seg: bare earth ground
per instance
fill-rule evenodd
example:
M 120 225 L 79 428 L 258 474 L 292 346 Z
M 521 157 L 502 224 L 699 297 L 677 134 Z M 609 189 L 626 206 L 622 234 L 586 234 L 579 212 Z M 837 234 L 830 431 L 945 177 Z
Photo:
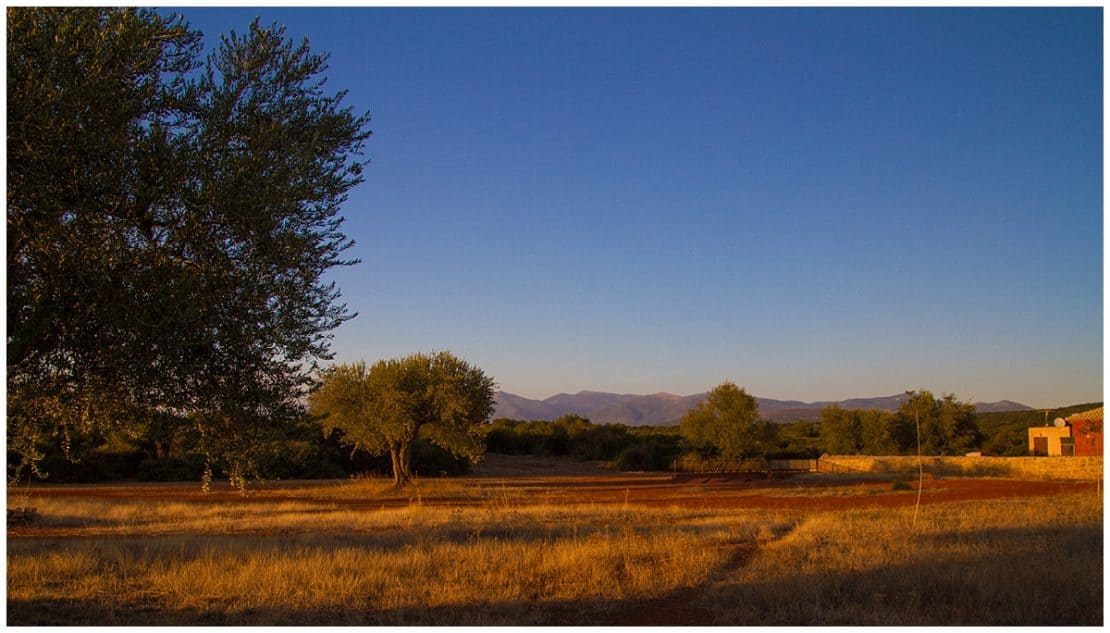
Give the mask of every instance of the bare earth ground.
M 514 505 L 590 504 L 710 509 L 833 510 L 914 506 L 918 502 L 917 481 L 908 482 L 912 490 L 892 491 L 893 476 L 828 477 L 818 474 L 801 474 L 768 480 L 755 475 L 716 475 L 696 476 L 649 473 L 611 473 L 595 467 L 593 474 L 561 474 L 486 476 L 478 475 L 451 480 L 465 482 L 467 494 L 419 497 L 419 502 L 426 506 L 475 507 L 488 504 L 490 498 L 499 495 L 512 496 Z M 245 503 L 319 502 L 312 490 L 336 485 L 336 481 L 282 481 L 262 484 L 247 498 L 224 482 L 214 482 L 210 493 L 204 493 L 197 482 L 72 485 L 37 484 L 29 491 L 37 497 L 51 497 Z M 962 501 L 1047 496 L 1095 490 L 1096 482 L 1011 480 L 1006 479 L 927 478 L 922 482 L 920 500 L 922 505 Z M 95 528 L 65 528 L 30 525 L 8 527 L 8 538 L 74 536 L 96 532 Z M 363 499 L 348 497 L 329 498 L 328 503 L 351 509 L 371 509 L 409 506 L 414 499 L 400 496 L 392 498 Z

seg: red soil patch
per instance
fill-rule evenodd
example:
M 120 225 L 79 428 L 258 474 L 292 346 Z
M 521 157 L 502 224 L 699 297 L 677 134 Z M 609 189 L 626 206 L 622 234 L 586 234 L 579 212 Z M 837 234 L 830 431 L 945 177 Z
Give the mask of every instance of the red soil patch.
M 464 479 L 470 492 L 476 489 L 484 494 L 461 496 L 422 496 L 418 502 L 426 506 L 479 506 L 495 502 L 515 506 L 540 504 L 551 505 L 591 504 L 660 507 L 792 510 L 813 511 L 909 506 L 917 502 L 916 482 L 912 491 L 892 491 L 893 478 L 883 481 L 846 482 L 835 477 L 825 480 L 815 478 L 770 480 L 740 476 L 715 476 L 684 481 L 672 479 L 669 475 L 628 474 L 622 475 Z M 405 507 L 414 502 L 404 497 L 359 498 L 352 490 L 352 496 L 314 494 L 313 488 L 336 485 L 341 482 L 300 482 L 269 483 L 246 498 L 223 482 L 206 495 L 196 483 L 152 483 L 85 485 L 41 485 L 30 488 L 30 506 L 36 497 L 61 497 L 83 499 L 119 499 L 176 502 L 258 504 L 296 502 L 354 509 Z M 1057 495 L 1095 489 L 1095 482 L 952 478 L 924 480 L 921 494 L 922 505 L 960 501 Z M 8 536 L 39 536 L 78 532 L 82 530 L 31 525 L 9 527 Z
M 596 485 L 577 488 L 560 487 L 548 493 L 543 501 L 553 503 L 631 504 L 658 507 L 795 509 L 804 510 L 833 510 L 878 507 L 894 507 L 915 505 L 918 495 L 915 482 L 911 491 L 892 491 L 892 480 L 847 486 L 833 484 L 825 486 L 811 482 L 799 485 L 788 482 L 748 481 L 725 478 L 713 478 L 704 483 L 658 482 L 626 482 L 616 485 Z M 1055 482 L 994 479 L 935 479 L 922 482 L 921 504 L 946 503 L 960 501 L 1056 495 L 1095 489 L 1095 482 Z

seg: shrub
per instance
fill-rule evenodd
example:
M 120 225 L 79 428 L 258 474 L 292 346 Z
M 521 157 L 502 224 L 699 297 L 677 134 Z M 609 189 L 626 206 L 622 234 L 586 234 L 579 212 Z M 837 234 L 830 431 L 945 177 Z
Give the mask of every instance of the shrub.
M 752 458 L 744 459 L 739 462 L 737 470 L 740 472 L 765 472 L 769 470 L 770 466 L 768 460 L 764 457 L 756 457 Z
M 199 454 L 186 454 L 165 459 L 146 459 L 139 464 L 137 471 L 137 478 L 141 481 L 199 481 L 204 471 L 205 465 L 204 457 Z
M 426 477 L 431 477 L 443 475 L 461 475 L 469 473 L 471 469 L 471 464 L 466 458 L 457 457 L 446 450 L 425 440 L 418 440 L 413 443 L 412 468 L 416 474 Z
M 651 457 L 645 445 L 639 444 L 625 448 L 618 456 L 616 460 L 616 465 L 619 470 L 624 471 L 631 471 L 648 470 L 652 468 Z
M 27 525 L 36 520 L 39 516 L 37 509 L 33 507 L 25 507 L 21 508 L 9 508 L 7 511 L 7 524 L 9 527 Z

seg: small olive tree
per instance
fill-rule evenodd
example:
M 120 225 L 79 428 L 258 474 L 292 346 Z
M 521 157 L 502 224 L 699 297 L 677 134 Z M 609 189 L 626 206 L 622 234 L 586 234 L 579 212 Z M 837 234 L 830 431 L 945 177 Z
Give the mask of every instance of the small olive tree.
M 395 488 L 402 488 L 412 481 L 411 461 L 412 447 L 418 436 L 424 438 L 457 456 L 466 458 L 475 463 L 483 456 L 485 423 L 493 411 L 495 383 L 479 369 L 447 352 L 432 355 L 418 354 L 396 359 L 380 360 L 368 368 L 364 362 L 335 365 L 321 372 L 320 387 L 309 396 L 310 412 L 318 417 L 325 433 L 339 429 L 345 442 L 376 456 L 388 452 L 391 458 Z
M 709 392 L 706 399 L 685 414 L 680 422 L 680 431 L 685 445 L 699 453 L 704 457 L 717 456 L 724 462 L 738 463 L 747 460 L 764 457 L 767 451 L 773 430 L 768 424 L 761 424 L 758 420 L 758 404 L 754 397 L 731 382 L 725 381 Z

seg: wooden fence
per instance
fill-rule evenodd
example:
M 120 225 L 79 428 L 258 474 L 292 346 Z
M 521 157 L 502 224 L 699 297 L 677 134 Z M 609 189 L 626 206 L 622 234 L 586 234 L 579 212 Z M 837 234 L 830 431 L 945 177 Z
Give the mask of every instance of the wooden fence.
M 819 470 L 818 459 L 770 459 L 739 463 L 734 463 L 712 460 L 690 459 L 678 459 L 673 465 L 674 473 L 697 474 L 770 473 L 795 472 L 815 472 Z
M 811 459 L 768 459 L 769 470 L 776 471 L 785 471 L 814 472 L 818 470 L 818 458 Z

